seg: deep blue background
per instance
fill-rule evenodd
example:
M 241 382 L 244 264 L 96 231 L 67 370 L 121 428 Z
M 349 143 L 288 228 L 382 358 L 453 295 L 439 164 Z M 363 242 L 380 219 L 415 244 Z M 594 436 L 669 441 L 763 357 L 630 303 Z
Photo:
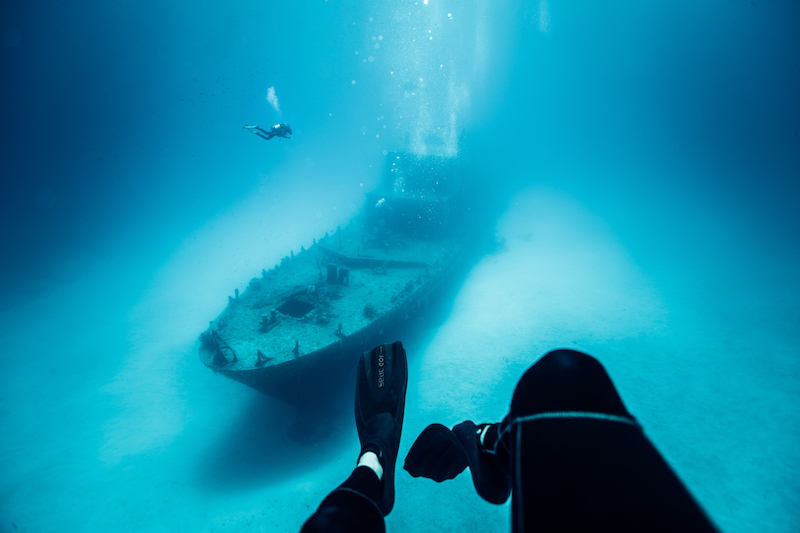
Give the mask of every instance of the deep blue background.
M 4 285 L 17 286 L 21 276 L 46 276 L 65 254 L 139 232 L 154 246 L 162 234 L 176 238 L 249 191 L 256 179 L 288 161 L 306 158 L 337 166 L 373 161 L 378 147 L 359 143 L 360 129 L 385 103 L 387 77 L 364 72 L 353 52 L 367 40 L 366 16 L 383 17 L 384 32 L 402 33 L 402 23 L 390 19 L 392 8 L 375 1 L 342 6 L 334 2 L 279 2 L 224 5 L 211 2 L 83 2 L 77 5 L 40 1 L 4 2 L 0 14 L 4 45 L 0 50 L 2 125 L 0 222 L 2 231 Z M 554 2 L 549 7 L 549 32 L 540 32 L 538 2 L 491 3 L 478 8 L 490 61 L 484 75 L 471 79 L 471 117 L 463 122 L 468 140 L 462 148 L 491 180 L 505 180 L 510 189 L 546 179 L 587 194 L 610 216 L 621 209 L 640 209 L 626 194 L 632 190 L 660 197 L 665 217 L 672 198 L 700 198 L 738 210 L 753 224 L 767 224 L 774 231 L 796 232 L 799 223 L 795 211 L 800 171 L 800 40 L 798 6 L 793 2 L 717 2 L 677 6 L 619 2 L 574 6 Z M 268 86 L 276 86 L 284 117 L 298 133 L 290 148 L 254 145 L 240 128 L 242 124 L 279 120 L 263 99 Z M 402 148 L 403 132 L 396 132 L 389 149 Z M 454 46 L 449 56 L 470 55 L 474 50 Z M 523 183 L 503 177 L 525 168 Z M 457 16 L 463 3 L 451 2 Z M 347 82 L 359 77 L 357 88 Z

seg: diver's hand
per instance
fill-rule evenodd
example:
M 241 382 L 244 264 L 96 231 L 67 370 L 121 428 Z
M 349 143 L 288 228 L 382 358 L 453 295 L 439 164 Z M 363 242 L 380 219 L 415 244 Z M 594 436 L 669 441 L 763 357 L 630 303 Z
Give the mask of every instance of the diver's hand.
M 406 458 L 404 468 L 412 477 L 425 477 L 438 482 L 454 478 L 468 466 L 468 458 L 466 452 L 456 436 L 446 427 L 440 424 L 433 424 L 424 429 L 413 445 Z

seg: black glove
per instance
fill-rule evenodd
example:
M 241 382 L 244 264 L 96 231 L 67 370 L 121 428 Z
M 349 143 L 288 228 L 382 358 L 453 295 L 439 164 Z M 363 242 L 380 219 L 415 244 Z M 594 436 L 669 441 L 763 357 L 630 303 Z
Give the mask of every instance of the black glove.
M 508 469 L 507 456 L 502 458 L 482 452 L 479 437 L 479 428 L 472 421 L 466 421 L 454 427 L 452 431 L 440 424 L 432 424 L 421 433 L 410 450 L 403 467 L 414 477 L 426 477 L 438 482 L 454 478 L 468 466 L 472 472 L 473 482 L 477 492 L 482 498 L 491 503 L 501 504 L 507 500 L 511 490 Z

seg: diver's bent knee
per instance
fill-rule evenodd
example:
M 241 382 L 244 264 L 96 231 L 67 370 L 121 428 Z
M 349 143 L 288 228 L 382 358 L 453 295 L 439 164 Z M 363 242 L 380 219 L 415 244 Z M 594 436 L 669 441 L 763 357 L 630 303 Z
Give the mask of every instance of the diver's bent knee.
M 587 354 L 573 350 L 563 349 L 549 352 L 528 369 L 519 381 L 512 400 L 512 415 L 521 416 L 539 413 L 561 411 L 585 411 L 630 416 L 624 407 L 615 388 L 603 366 L 598 360 Z

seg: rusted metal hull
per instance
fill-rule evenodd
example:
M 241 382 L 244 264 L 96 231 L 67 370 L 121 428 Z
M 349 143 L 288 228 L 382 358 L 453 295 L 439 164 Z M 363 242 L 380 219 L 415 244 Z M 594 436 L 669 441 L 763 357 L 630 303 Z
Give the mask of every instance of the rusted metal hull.
M 201 348 L 201 358 L 206 365 L 216 372 L 246 385 L 265 394 L 290 403 L 298 403 L 310 394 L 317 394 L 336 389 L 345 374 L 355 372 L 355 366 L 361 353 L 379 344 L 401 340 L 397 337 L 411 332 L 421 325 L 415 319 L 420 311 L 435 303 L 444 296 L 449 286 L 459 278 L 455 263 L 448 268 L 442 268 L 441 275 L 432 279 L 389 312 L 373 321 L 363 328 L 323 348 L 272 366 L 229 369 L 213 365 L 214 354 Z

